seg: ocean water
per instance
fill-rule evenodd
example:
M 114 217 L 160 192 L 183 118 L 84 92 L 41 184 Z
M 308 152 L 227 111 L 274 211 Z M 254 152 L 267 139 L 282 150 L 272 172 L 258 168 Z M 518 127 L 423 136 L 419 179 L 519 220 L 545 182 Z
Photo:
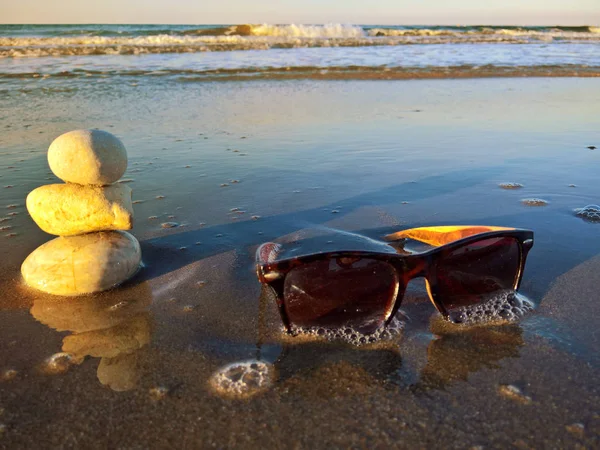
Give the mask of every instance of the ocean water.
M 325 25 L 228 25 L 224 26 L 120 25 L 0 25 L 0 83 L 6 85 L 12 79 L 115 77 L 134 79 L 145 77 L 173 77 L 182 81 L 203 79 L 316 77 L 323 78 L 372 76 L 376 73 L 391 77 L 425 77 L 533 75 L 598 75 L 600 66 L 600 27 L 430 26 L 368 26 L 329 24 Z
M 283 442 L 294 448 L 597 448 L 600 434 L 599 347 L 600 224 L 577 215 L 579 209 L 599 203 L 600 129 L 599 30 L 591 27 L 528 27 L 190 26 L 0 26 L 0 333 L 0 447 L 163 448 L 277 448 Z M 275 241 L 291 252 L 378 245 L 387 248 L 381 236 L 410 226 L 480 224 L 528 228 L 536 232 L 520 291 L 535 307 L 514 324 L 460 327 L 444 323 L 429 301 L 422 279 L 411 282 L 397 319 L 398 338 L 367 348 L 310 335 L 293 337 L 283 334 L 275 300 L 259 285 L 254 272 L 254 251 L 262 242 Z M 51 141 L 68 130 L 99 127 L 117 135 L 127 147 L 129 164 L 123 180 L 133 189 L 135 224 L 131 232 L 141 242 L 144 266 L 136 278 L 115 290 L 75 299 L 46 295 L 23 286 L 19 265 L 38 246 L 51 239 L 29 218 L 24 200 L 31 189 L 59 181 L 49 170 L 46 153 Z

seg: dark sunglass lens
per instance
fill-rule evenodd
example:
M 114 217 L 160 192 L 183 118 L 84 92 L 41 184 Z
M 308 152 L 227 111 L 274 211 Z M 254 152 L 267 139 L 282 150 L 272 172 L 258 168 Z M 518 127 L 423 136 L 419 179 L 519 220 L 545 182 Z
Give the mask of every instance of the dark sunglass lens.
M 435 266 L 437 281 L 437 293 L 440 301 L 447 309 L 451 309 L 483 303 L 489 300 L 494 293 L 501 291 L 514 289 L 520 267 L 520 247 L 518 239 L 507 237 L 485 239 L 468 244 L 456 249 L 449 254 L 439 259 Z
M 291 270 L 286 277 L 284 289 L 285 308 L 290 322 L 294 325 L 302 327 L 311 327 L 318 326 L 334 328 L 347 326 L 365 333 L 373 331 L 383 323 L 395 297 L 398 282 L 394 268 L 388 263 L 368 258 L 350 257 L 339 257 L 311 263 Z

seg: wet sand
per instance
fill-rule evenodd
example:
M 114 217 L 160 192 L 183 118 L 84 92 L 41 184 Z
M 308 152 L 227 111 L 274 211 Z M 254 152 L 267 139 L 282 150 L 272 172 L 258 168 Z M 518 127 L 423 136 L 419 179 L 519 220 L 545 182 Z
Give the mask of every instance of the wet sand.
M 507 79 L 384 81 L 254 81 L 250 83 L 98 83 L 49 89 L 26 85 L 0 99 L 0 200 L 2 232 L 0 286 L 0 448 L 225 448 L 473 448 L 593 448 L 600 445 L 599 338 L 600 224 L 582 221 L 572 210 L 600 202 L 597 178 L 599 153 L 586 147 L 600 143 L 597 121 L 600 111 L 600 85 L 597 79 Z M 273 299 L 263 292 L 253 273 L 254 250 L 260 243 L 275 239 L 291 252 L 324 248 L 365 248 L 385 234 L 402 228 L 440 224 L 480 224 L 531 228 L 536 234 L 521 290 L 537 307 L 518 324 L 464 328 L 444 324 L 429 302 L 422 282 L 415 280 L 401 308 L 408 318 L 401 337 L 375 346 L 360 347 L 284 336 Z M 134 191 L 136 222 L 133 232 L 142 244 L 145 268 L 125 286 L 102 294 L 72 299 L 43 295 L 22 285 L 18 267 L 27 254 L 51 237 L 38 230 L 24 210 L 25 193 L 40 185 L 58 181 L 49 171 L 44 153 L 52 139 L 67 130 L 94 126 L 117 134 L 129 150 L 130 163 L 125 178 Z M 213 389 L 209 382 L 214 372 L 229 364 L 257 358 L 273 366 L 273 384 L 250 398 L 233 398 Z M 46 360 L 64 349 L 75 355 L 70 363 Z M 524 206 L 526 198 L 543 198 L 545 206 Z M 500 183 L 521 183 L 519 189 L 501 189 Z M 175 228 L 161 228 L 164 222 L 176 222 Z

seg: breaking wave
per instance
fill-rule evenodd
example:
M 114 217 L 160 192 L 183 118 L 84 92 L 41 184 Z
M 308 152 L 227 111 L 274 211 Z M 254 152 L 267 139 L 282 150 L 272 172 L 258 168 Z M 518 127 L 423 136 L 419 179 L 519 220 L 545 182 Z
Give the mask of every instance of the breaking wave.
M 393 46 L 400 45 L 471 43 L 511 43 L 520 44 L 541 43 L 600 43 L 600 28 L 588 26 L 582 27 L 491 27 L 481 26 L 459 27 L 397 27 L 345 25 L 341 24 L 309 25 L 274 25 L 264 24 L 254 25 L 247 24 L 222 26 L 113 25 L 67 26 L 12 26 L 6 25 L 0 26 L 0 57 L 22 57 L 177 53 L 237 50 L 266 50 L 274 48 Z

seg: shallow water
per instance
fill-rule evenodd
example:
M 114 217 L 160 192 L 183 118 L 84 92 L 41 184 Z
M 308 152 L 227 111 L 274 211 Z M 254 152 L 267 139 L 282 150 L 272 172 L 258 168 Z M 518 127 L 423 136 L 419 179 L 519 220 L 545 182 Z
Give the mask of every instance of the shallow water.
M 586 147 L 599 144 L 600 84 L 596 79 L 505 79 L 413 81 L 267 81 L 216 83 L 141 82 L 135 86 L 112 79 L 62 90 L 24 83 L 0 99 L 0 205 L 6 229 L 1 236 L 0 364 L 0 446 L 19 449 L 42 441 L 55 446 L 188 447 L 313 446 L 396 447 L 552 447 L 597 446 L 600 431 L 598 338 L 599 225 L 576 217 L 574 209 L 599 203 L 598 153 Z M 280 336 L 281 325 L 272 298 L 262 291 L 253 272 L 254 251 L 261 242 L 278 239 L 291 253 L 326 248 L 365 248 L 385 234 L 402 228 L 440 224 L 482 224 L 530 228 L 536 232 L 521 290 L 537 306 L 519 324 L 466 328 L 444 323 L 429 302 L 422 282 L 414 281 L 402 307 L 409 320 L 399 339 L 369 348 Z M 97 126 L 121 137 L 131 158 L 125 178 L 134 191 L 136 223 L 132 232 L 141 241 L 145 267 L 134 280 L 117 290 L 78 299 L 63 299 L 36 293 L 20 284 L 19 265 L 29 252 L 51 238 L 35 227 L 23 206 L 26 193 L 40 185 L 59 181 L 48 170 L 45 153 L 51 140 L 67 130 Z M 272 366 L 274 381 L 249 399 L 222 396 L 210 386 L 211 377 L 229 364 L 257 359 Z M 524 198 L 543 198 L 549 204 L 534 208 L 521 204 Z M 49 357 L 66 349 L 76 356 L 68 360 Z M 522 183 L 520 189 L 501 189 L 501 183 Z

